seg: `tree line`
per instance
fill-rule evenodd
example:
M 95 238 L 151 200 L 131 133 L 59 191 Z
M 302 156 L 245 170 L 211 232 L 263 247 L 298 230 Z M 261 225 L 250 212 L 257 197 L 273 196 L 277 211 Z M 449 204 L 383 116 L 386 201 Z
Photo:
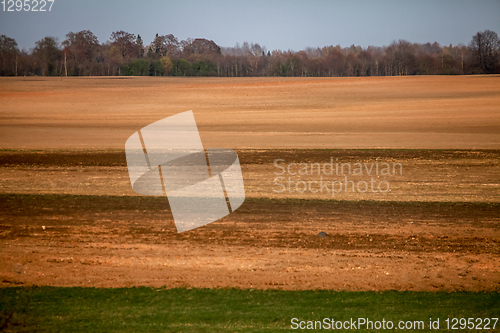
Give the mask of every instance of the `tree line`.
M 498 36 L 494 31 L 486 30 L 475 34 L 468 45 L 442 46 L 435 42 L 422 44 L 401 40 L 384 47 L 370 46 L 364 49 L 354 45 L 349 47 L 327 46 L 320 48 L 307 48 L 298 52 L 277 50 L 269 51 L 258 44 L 250 43 L 237 44 L 233 47 L 220 47 L 214 41 L 201 38 L 183 40 L 179 40 L 173 35 L 157 35 L 149 45 L 145 45 L 141 36 L 122 31 L 113 32 L 108 42 L 100 43 L 95 35 L 87 29 L 76 33 L 70 32 L 61 44 L 53 37 L 46 37 L 36 42 L 34 47 L 28 52 L 19 49 L 15 40 L 4 35 L 0 35 L 0 76 L 32 75 L 49 76 L 125 76 L 130 75 L 153 76 L 210 76 L 233 77 L 256 76 L 312 76 L 316 77 L 339 76 L 383 76 L 453 74 L 481 74 L 500 73 L 500 42 Z

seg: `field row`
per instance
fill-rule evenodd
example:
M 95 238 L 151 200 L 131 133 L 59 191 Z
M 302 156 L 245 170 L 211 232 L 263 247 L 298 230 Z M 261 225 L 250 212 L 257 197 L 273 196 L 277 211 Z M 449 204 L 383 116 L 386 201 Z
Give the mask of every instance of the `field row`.
M 220 221 L 180 234 L 176 233 L 167 197 L 48 195 L 2 194 L 0 198 L 5 209 L 0 221 L 0 260 L 3 264 L 0 277 L 4 286 L 21 285 L 86 286 L 115 287 L 136 285 L 178 287 L 226 287 L 271 289 L 400 290 L 499 290 L 498 277 L 500 264 L 499 203 L 388 202 L 250 198 L 236 211 Z M 317 236 L 323 230 L 327 237 Z
M 500 165 L 500 151 L 496 150 L 293 150 L 239 150 L 238 155 L 241 164 L 247 198 L 338 200 L 477 202 L 500 202 L 500 185 L 498 181 L 498 169 Z M 67 151 L 0 151 L 0 192 L 7 193 L 136 196 L 130 185 L 124 151 L 73 150 Z

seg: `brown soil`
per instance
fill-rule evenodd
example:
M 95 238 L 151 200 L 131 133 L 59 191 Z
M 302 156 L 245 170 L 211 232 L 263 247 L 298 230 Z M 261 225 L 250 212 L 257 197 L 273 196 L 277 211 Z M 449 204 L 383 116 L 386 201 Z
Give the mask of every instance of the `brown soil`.
M 332 200 L 421 201 L 500 202 L 500 186 L 499 182 L 500 152 L 496 150 L 237 150 L 244 177 L 246 197 L 282 199 L 286 198 Z M 101 151 L 5 151 L 0 154 L 0 191 L 6 193 L 43 194 L 52 194 L 136 196 L 130 185 L 124 151 Z M 278 165 L 285 166 L 290 163 L 297 163 L 290 171 L 297 172 L 299 163 L 318 163 L 322 165 L 338 158 L 338 163 L 352 164 L 356 163 L 401 164 L 402 174 L 388 175 L 347 175 L 349 180 L 369 182 L 373 178 L 379 181 L 386 180 L 391 188 L 385 193 L 363 193 L 350 191 L 333 194 L 325 191 L 316 193 L 308 191 L 301 193 L 292 188 L 293 192 L 278 193 L 283 189 L 276 182 L 277 177 L 291 178 L 294 182 L 303 181 L 318 181 L 321 176 L 326 180 L 345 180 L 342 175 L 317 175 L 317 167 L 311 175 L 277 175 L 282 171 L 274 165 L 274 160 L 281 160 Z M 285 180 L 277 180 L 278 183 L 285 184 Z
M 247 192 L 247 200 L 238 210 L 222 220 L 185 233 L 177 234 L 166 197 L 131 196 L 122 152 L 3 152 L 0 156 L 0 170 L 8 182 L 24 184 L 15 192 L 14 187 L 4 188 L 0 197 L 3 212 L 0 222 L 0 286 L 19 285 L 92 286 L 112 287 L 142 285 L 165 286 L 306 289 L 383 290 L 500 290 L 500 226 L 498 194 L 490 190 L 476 191 L 480 200 L 460 201 L 461 190 L 453 180 L 447 185 L 449 202 L 404 200 L 362 200 L 353 192 L 349 201 L 320 197 L 295 198 L 291 195 L 271 196 L 268 184 L 250 179 L 268 179 L 267 171 L 275 157 L 291 161 L 327 161 L 333 152 L 347 161 L 368 161 L 376 157 L 427 166 L 411 174 L 428 179 L 444 177 L 438 173 L 443 169 L 429 167 L 438 162 L 458 171 L 457 179 L 476 175 L 478 179 L 470 187 L 477 188 L 491 176 L 491 168 L 498 171 L 499 151 L 368 151 L 279 150 L 275 151 L 239 151 Z M 101 174 L 104 179 L 101 185 L 86 186 L 81 184 L 87 173 L 94 177 Z M 104 185 L 123 188 L 126 195 L 106 193 Z M 125 173 L 123 183 L 115 184 L 116 168 Z M 475 174 L 466 169 L 475 164 Z M 316 235 L 322 231 L 327 232 L 326 238 Z M 28 183 L 22 180 L 31 173 Z
M 121 286 L 214 287 L 362 290 L 500 290 L 500 108 L 500 75 L 484 76 L 437 76 L 346 78 L 82 78 L 0 78 L 0 204 L 0 286 L 31 285 L 117 287 Z M 236 148 L 241 162 L 247 200 L 239 209 L 221 221 L 177 235 L 166 197 L 140 197 L 131 190 L 123 150 L 126 139 L 135 131 L 161 118 L 193 109 L 204 147 Z M 332 158 L 349 163 L 402 163 L 403 173 L 376 178 L 391 183 L 388 193 L 342 192 L 333 197 L 328 193 L 277 193 L 275 159 L 283 159 L 284 163 L 327 163 Z M 317 181 L 318 175 L 293 176 L 294 181 Z M 353 181 L 370 181 L 370 175 L 352 176 Z M 316 235 L 323 230 L 327 237 Z
M 341 78 L 130 78 L 116 79 L 104 78 L 0 78 L 0 148 L 46 149 L 51 148 L 114 148 L 123 149 L 126 139 L 137 130 L 155 121 L 180 112 L 193 110 L 205 147 L 214 147 L 244 149 L 283 148 L 432 148 L 445 149 L 500 148 L 500 113 L 500 75 L 485 76 L 432 76 Z

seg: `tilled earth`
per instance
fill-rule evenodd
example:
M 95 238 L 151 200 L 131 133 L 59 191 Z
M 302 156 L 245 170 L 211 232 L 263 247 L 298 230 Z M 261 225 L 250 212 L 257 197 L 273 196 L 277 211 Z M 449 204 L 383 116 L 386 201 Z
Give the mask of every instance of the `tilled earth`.
M 4 151 L 0 153 L 0 204 L 0 286 L 29 285 L 116 287 L 124 286 L 213 287 L 361 290 L 500 290 L 500 204 L 498 200 L 498 171 L 500 153 L 496 150 L 457 151 L 397 150 L 248 150 L 238 152 L 245 181 L 247 199 L 240 208 L 222 220 L 188 232 L 177 233 L 166 197 L 147 197 L 134 195 L 128 182 L 124 154 L 119 151 Z M 348 193 L 338 198 L 315 194 L 278 194 L 273 192 L 274 160 L 278 158 L 294 163 L 327 162 L 331 156 L 341 156 L 344 161 L 395 161 L 403 164 L 405 172 L 393 180 L 394 190 L 385 196 L 363 197 L 355 193 Z M 423 178 L 427 186 L 418 187 Z M 326 237 L 317 236 L 319 232 L 326 232 Z

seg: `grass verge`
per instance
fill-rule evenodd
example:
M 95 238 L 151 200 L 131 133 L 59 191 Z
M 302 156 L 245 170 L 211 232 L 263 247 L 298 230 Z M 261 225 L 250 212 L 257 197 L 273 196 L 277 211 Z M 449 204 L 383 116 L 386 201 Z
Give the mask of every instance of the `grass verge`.
M 314 321 L 329 318 L 342 321 L 366 317 L 372 321 L 391 320 L 396 326 L 400 321 L 423 321 L 425 327 L 419 331 L 429 331 L 429 319 L 440 319 L 440 331 L 447 331 L 445 318 L 499 318 L 500 294 L 495 292 L 484 293 L 464 292 L 351 292 L 317 291 L 250 290 L 228 289 L 158 289 L 142 287 L 133 288 L 100 289 L 94 288 L 16 287 L 0 289 L 0 331 L 75 332 L 274 332 L 291 331 L 291 318 Z M 500 328 L 498 322 L 495 331 Z M 358 331 L 375 331 L 362 329 Z

